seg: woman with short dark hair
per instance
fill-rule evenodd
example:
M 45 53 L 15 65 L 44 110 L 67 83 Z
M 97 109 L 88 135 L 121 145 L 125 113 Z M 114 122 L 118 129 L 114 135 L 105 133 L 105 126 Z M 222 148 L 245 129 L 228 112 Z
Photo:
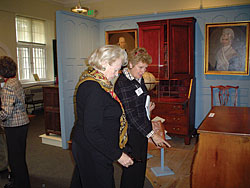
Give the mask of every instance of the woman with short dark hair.
M 3 56 L 1 57 L 0 70 L 0 75 L 4 78 L 9 78 L 14 77 L 16 76 L 17 66 L 15 62 L 9 57 L 5 56 Z
M 11 172 L 13 178 L 13 182 L 5 185 L 4 188 L 8 188 L 12 187 L 17 188 L 30 188 L 30 183 L 28 170 L 26 162 L 26 142 L 28 129 L 29 119 L 26 112 L 25 103 L 25 96 L 24 91 L 20 82 L 16 77 L 17 67 L 16 63 L 11 58 L 3 55 L 0 59 L 0 78 L 3 78 L 5 83 L 1 91 L 1 103 L 0 118 L 2 121 L 2 125 L 4 129 L 6 137 L 8 153 L 8 159 Z

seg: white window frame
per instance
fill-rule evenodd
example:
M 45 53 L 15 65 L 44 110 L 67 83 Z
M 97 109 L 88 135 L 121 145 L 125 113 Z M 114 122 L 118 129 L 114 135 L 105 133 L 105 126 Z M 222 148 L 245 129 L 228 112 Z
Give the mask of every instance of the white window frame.
M 40 78 L 40 80 L 47 80 L 46 69 L 47 71 L 47 58 L 46 39 L 46 34 L 44 31 L 45 42 L 44 44 L 38 43 L 33 42 L 17 41 L 17 56 L 18 68 L 18 72 L 19 78 L 22 81 L 27 82 L 34 81 L 33 73 L 34 75 L 37 71 L 34 67 L 34 58 L 33 49 L 38 48 L 44 50 L 44 58 L 42 61 L 44 62 L 43 67 L 43 74 L 41 74 L 46 76 Z M 19 72 L 20 71 L 22 71 L 23 67 L 20 67 L 20 62 L 21 60 L 19 56 L 18 58 L 18 48 L 28 48 L 29 57 L 28 58 L 29 70 L 28 74 L 28 78 L 23 78 L 24 76 L 21 77 L 22 74 L 24 74 L 24 72 Z M 40 19 L 36 19 L 22 16 L 15 16 L 17 17 L 21 17 L 25 19 L 25 18 L 31 21 L 31 25 L 32 23 L 32 20 L 38 20 Z M 31 31 L 30 33 L 31 37 L 31 41 L 32 41 L 32 24 L 31 26 Z M 18 35 L 17 32 L 18 32 L 16 28 L 16 35 L 19 36 Z M 45 28 L 45 20 L 44 22 L 44 30 Z M 18 40 L 18 36 L 16 39 Z

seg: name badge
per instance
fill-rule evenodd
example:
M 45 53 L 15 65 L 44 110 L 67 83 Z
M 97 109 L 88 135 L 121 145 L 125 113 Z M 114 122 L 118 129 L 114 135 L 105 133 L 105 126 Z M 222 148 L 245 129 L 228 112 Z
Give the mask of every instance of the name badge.
M 142 88 L 141 87 L 135 90 L 135 93 L 136 91 L 137 96 L 140 96 L 143 92 Z

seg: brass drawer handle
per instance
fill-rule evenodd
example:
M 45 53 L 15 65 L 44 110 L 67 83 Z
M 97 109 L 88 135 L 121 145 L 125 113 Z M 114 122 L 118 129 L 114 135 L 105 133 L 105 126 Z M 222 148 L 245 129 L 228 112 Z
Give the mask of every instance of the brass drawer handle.
M 180 118 L 178 118 L 174 117 L 173 120 L 176 121 L 180 121 Z
M 180 128 L 175 128 L 174 126 L 173 130 L 178 131 L 180 131 Z
M 182 107 L 178 106 L 180 105 L 176 106 L 174 104 L 173 109 L 180 109 Z

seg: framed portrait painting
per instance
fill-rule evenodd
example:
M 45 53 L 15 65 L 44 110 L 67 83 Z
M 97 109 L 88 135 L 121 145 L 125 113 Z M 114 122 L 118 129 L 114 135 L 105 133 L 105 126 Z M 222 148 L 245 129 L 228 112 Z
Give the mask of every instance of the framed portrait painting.
M 137 29 L 128 29 L 130 30 L 125 30 L 107 31 L 105 33 L 105 40 L 106 44 L 118 45 L 122 48 L 126 50 L 127 52 L 132 50 L 138 46 L 137 35 Z
M 206 24 L 205 39 L 205 64 L 204 66 L 205 70 L 205 74 L 228 75 L 249 75 L 249 26 L 250 22 L 234 22 L 230 23 L 224 23 Z

